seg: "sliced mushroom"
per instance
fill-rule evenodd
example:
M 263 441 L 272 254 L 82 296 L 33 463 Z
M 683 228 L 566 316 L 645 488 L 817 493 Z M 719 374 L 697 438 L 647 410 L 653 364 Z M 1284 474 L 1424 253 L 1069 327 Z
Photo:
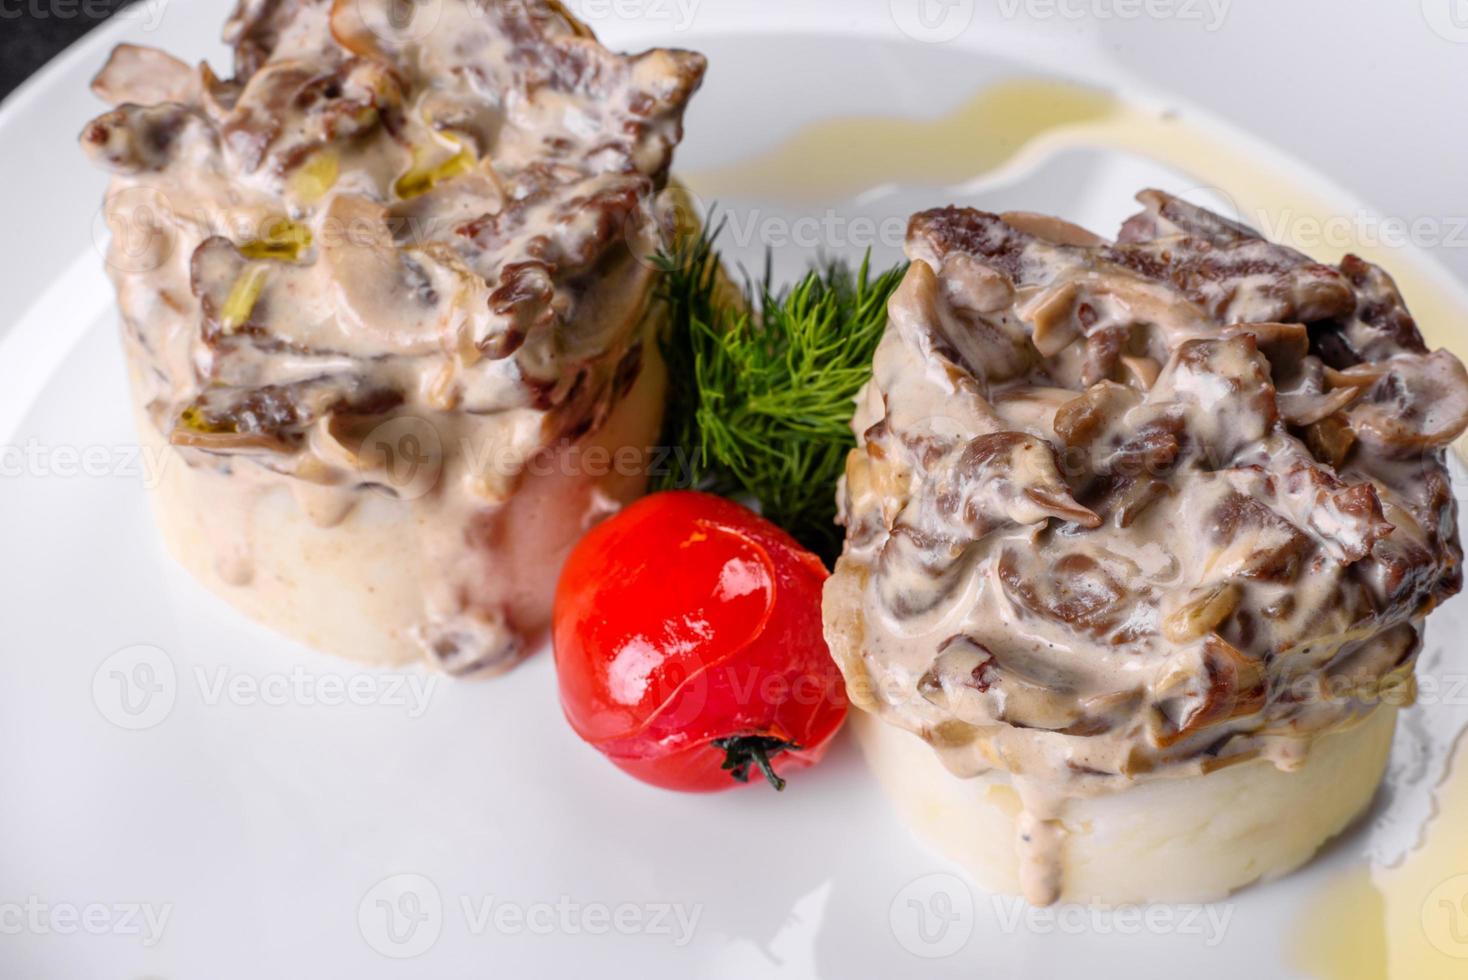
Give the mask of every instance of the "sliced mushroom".
M 997 383 L 1025 375 L 1031 366 L 1034 354 L 1020 329 L 1012 336 L 998 324 L 980 316 L 964 316 L 965 311 L 949 306 L 937 273 L 926 261 L 918 260 L 912 263 L 889 303 L 890 322 L 910 344 L 932 363 L 959 363 L 980 382 Z
M 1010 226 L 1034 237 L 1052 244 L 1090 248 L 1108 244 L 1106 239 L 1080 226 L 1049 215 L 1024 211 L 1010 211 L 1000 215 L 1001 219 Z
M 1075 312 L 1080 293 L 1078 285 L 1073 281 L 1068 281 L 1039 293 L 1017 312 L 1032 325 L 1031 342 L 1043 357 L 1053 357 L 1081 337 L 1083 331 L 1075 316 Z
M 221 80 L 208 63 L 201 63 L 198 69 L 200 103 L 208 115 L 217 123 L 223 121 L 234 108 L 244 85 L 236 80 Z
M 234 333 L 247 325 L 265 284 L 264 265 L 253 266 L 229 239 L 217 236 L 205 240 L 192 254 L 190 264 L 191 290 L 199 300 L 205 323 L 204 338 L 207 343 L 216 343 L 220 337 Z
M 996 653 L 975 638 L 960 634 L 943 642 L 933 664 L 918 682 L 918 691 L 927 701 L 952 713 L 958 720 L 981 727 L 1002 723 L 1021 728 L 1051 731 L 1090 738 L 1111 730 L 1132 713 L 1140 702 L 1140 691 L 1132 690 L 1086 694 L 1084 680 L 1057 664 L 1019 649 L 1004 649 Z
M 1136 357 L 1123 355 L 1120 360 L 1127 370 L 1128 380 L 1132 385 L 1144 391 L 1149 390 L 1155 383 L 1161 371 L 1161 365 L 1152 357 Z
M 487 320 L 487 286 L 444 246 L 429 245 L 400 249 L 395 245 L 384 207 L 364 197 L 340 194 L 333 198 L 326 212 L 320 246 L 322 267 L 331 280 L 342 322 L 351 331 L 374 338 L 374 344 L 399 353 L 425 353 L 458 345 L 453 334 L 457 324 L 467 329 Z
M 1154 705 L 1148 728 L 1152 741 L 1161 748 L 1167 748 L 1206 729 L 1236 718 L 1258 714 L 1267 704 L 1267 680 L 1263 664 L 1240 651 L 1216 635 L 1209 635 L 1166 669 L 1153 685 Z
M 161 103 L 192 103 L 197 101 L 200 93 L 199 76 L 185 63 L 157 49 L 129 44 L 122 44 L 114 48 L 105 65 L 92 81 L 92 92 L 113 106 L 129 103 L 140 105 L 153 105 Z
M 1324 370 L 1325 378 L 1333 388 L 1345 387 L 1370 388 L 1388 371 L 1388 364 L 1384 361 L 1359 364 L 1345 369 L 1337 369 L 1327 365 Z
M 956 253 L 944 259 L 941 270 L 941 279 L 944 293 L 950 304 L 959 308 L 982 314 L 994 313 L 1010 306 L 1014 298 L 1013 284 L 1008 276 L 979 262 L 972 257 L 961 253 Z
M 390 47 L 385 41 L 399 33 L 395 28 L 412 26 L 409 24 L 394 24 L 388 13 L 389 3 L 368 0 L 332 0 L 329 16 L 330 34 L 341 47 L 358 56 L 391 65 L 396 45 Z M 405 8 L 415 17 L 432 16 L 438 5 L 424 5 L 420 11 L 417 4 L 408 4 Z
M 1306 441 L 1308 447 L 1316 458 L 1338 470 L 1346 461 L 1357 440 L 1344 414 L 1337 413 L 1320 419 L 1306 427 Z
M 1208 586 L 1200 586 L 1191 592 L 1182 605 L 1166 616 L 1162 622 L 1162 632 L 1171 642 L 1182 644 L 1192 642 L 1217 629 L 1236 609 L 1243 595 L 1242 588 L 1236 583 L 1227 581 Z
M 180 413 L 169 439 L 175 445 L 217 452 L 292 452 L 303 445 L 313 424 L 331 414 L 374 416 L 400 406 L 403 396 L 377 382 L 355 375 L 321 376 L 290 385 L 268 385 L 247 388 L 218 386 L 207 389 Z
M 960 448 L 955 456 L 950 455 L 952 474 L 938 474 L 940 478 L 952 480 L 953 493 L 938 502 L 940 512 L 978 538 L 1004 526 L 1042 523 L 1051 518 L 1096 528 L 1101 518 L 1075 502 L 1065 481 L 1058 474 L 1054 454 L 1048 443 L 1026 434 L 1002 432 L 977 437 Z
M 187 107 L 172 102 L 149 106 L 126 104 L 93 120 L 83 132 L 81 140 L 84 151 L 96 162 L 117 173 L 132 175 L 163 171 L 173 162 L 175 150 L 187 128 L 204 126 L 201 119 Z
M 1449 445 L 1468 429 L 1468 372 L 1455 356 L 1443 349 L 1427 355 L 1400 354 L 1386 362 L 1387 371 L 1348 413 L 1351 426 L 1361 441 L 1389 455 L 1408 455 Z
M 1091 506 L 1099 513 L 1110 516 L 1116 527 L 1125 529 L 1130 527 L 1154 504 L 1174 492 L 1166 481 L 1150 475 L 1126 475 L 1109 477 L 1103 485 L 1103 496 Z
M 1118 422 L 1126 412 L 1140 404 L 1141 398 L 1135 390 L 1109 381 L 1102 381 L 1060 407 L 1054 417 L 1054 433 L 1068 446 L 1081 446 L 1090 445 L 1101 437 L 1113 423 Z
M 997 567 L 998 577 L 1008 598 L 1018 607 L 1045 619 L 1064 624 L 1077 633 L 1097 639 L 1106 636 L 1123 624 L 1137 600 L 1136 593 L 1120 581 L 1114 568 L 1081 551 L 1064 552 L 1051 559 L 1028 559 L 1012 546 L 1002 550 Z
M 1309 331 L 1303 323 L 1246 323 L 1231 325 L 1222 332 L 1227 337 L 1248 334 L 1254 338 L 1259 349 L 1273 365 L 1277 374 L 1283 369 L 1291 370 L 1309 354 L 1310 344 Z
M 1363 392 L 1363 388 L 1341 387 L 1324 394 L 1290 393 L 1280 393 L 1277 400 L 1282 418 L 1293 426 L 1307 427 L 1339 412 L 1357 400 Z

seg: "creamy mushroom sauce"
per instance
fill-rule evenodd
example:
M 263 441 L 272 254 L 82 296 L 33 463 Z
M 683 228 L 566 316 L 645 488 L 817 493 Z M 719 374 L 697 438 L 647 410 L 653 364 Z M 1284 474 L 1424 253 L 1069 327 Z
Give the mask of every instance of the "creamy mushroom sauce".
M 236 58 L 233 79 L 142 47 L 120 46 L 93 85 L 116 108 L 90 123 L 81 137 L 86 151 L 115 174 L 106 211 L 114 238 L 109 260 L 123 318 L 126 347 L 151 421 L 193 465 L 261 484 L 287 480 L 318 524 L 338 523 L 369 488 L 394 493 L 390 459 L 363 456 L 362 434 L 403 414 L 431 422 L 443 448 L 444 485 L 414 504 L 425 537 L 424 588 L 432 614 L 420 637 L 427 651 L 453 670 L 505 666 L 522 652 L 514 624 L 473 595 L 483 570 L 463 560 L 470 536 L 484 537 L 536 453 L 595 430 L 636 380 L 651 328 L 653 195 L 665 183 L 685 104 L 702 80 L 702 56 L 666 49 L 627 57 L 608 52 L 556 2 L 450 0 L 410 10 L 389 0 L 243 0 L 225 28 Z M 250 578 L 248 556 L 228 558 L 224 543 L 220 571 L 241 584 Z M 467 440 L 490 468 L 458 458 Z
M 1262 757 L 1285 769 L 1301 765 L 1313 737 L 1355 724 L 1411 675 L 1426 613 L 1461 587 L 1461 554 L 1444 450 L 1468 425 L 1468 373 L 1448 351 L 1429 352 L 1389 276 L 1354 256 L 1332 268 L 1262 239 L 1250 230 L 1154 190 L 1114 243 L 1054 218 L 948 208 L 917 214 L 908 229 L 909 274 L 890 304 L 890 322 L 853 423 L 858 437 L 839 496 L 848 540 L 827 597 L 828 636 L 857 703 L 924 737 L 958 776 L 1007 770 L 1023 803 L 1019 843 L 1023 888 L 1033 902 L 1057 897 L 1065 799 L 1122 790 L 1145 778 L 1193 776 Z

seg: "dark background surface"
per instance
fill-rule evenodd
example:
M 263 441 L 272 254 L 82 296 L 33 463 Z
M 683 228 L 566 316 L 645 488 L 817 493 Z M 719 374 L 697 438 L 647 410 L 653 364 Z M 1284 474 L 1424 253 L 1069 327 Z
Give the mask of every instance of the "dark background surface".
M 6 95 L 66 47 L 128 4 L 132 0 L 7 0 L 0 8 L 0 99 Z

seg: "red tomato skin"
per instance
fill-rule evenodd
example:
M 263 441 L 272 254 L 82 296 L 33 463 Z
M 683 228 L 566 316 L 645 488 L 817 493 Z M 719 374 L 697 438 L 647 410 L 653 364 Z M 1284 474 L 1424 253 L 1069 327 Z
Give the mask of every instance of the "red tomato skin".
M 776 526 L 729 500 L 693 491 L 672 491 L 647 497 L 590 531 L 569 557 L 557 590 L 553 636 L 562 706 L 576 733 L 638 779 L 669 789 L 709 791 L 740 785 L 721 766 L 725 753 L 709 744 L 716 738 L 761 734 L 799 745 L 774 757 L 773 768 L 780 774 L 814 764 L 844 720 L 847 704 L 842 678 L 824 643 L 820 609 L 821 588 L 828 574 L 819 561 Z

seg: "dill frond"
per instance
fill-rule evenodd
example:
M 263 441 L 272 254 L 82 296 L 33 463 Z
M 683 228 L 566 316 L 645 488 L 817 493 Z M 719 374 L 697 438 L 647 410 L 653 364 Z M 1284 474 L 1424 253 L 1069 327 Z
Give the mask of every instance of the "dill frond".
M 725 279 L 714 243 L 723 225 L 719 224 L 660 257 L 661 297 L 669 309 L 669 328 L 663 343 L 672 388 L 664 442 L 679 462 L 653 477 L 656 490 L 690 486 L 753 501 L 764 514 L 829 563 L 840 552 L 841 534 L 835 523 L 835 487 L 855 438 L 848 427 L 857 393 L 870 376 L 872 356 L 885 328 L 887 301 L 900 282 L 905 266 L 873 276 L 868 255 L 857 269 L 838 261 L 824 262 L 788 289 L 776 291 L 767 272 L 760 283 L 746 283 L 742 295 Z

